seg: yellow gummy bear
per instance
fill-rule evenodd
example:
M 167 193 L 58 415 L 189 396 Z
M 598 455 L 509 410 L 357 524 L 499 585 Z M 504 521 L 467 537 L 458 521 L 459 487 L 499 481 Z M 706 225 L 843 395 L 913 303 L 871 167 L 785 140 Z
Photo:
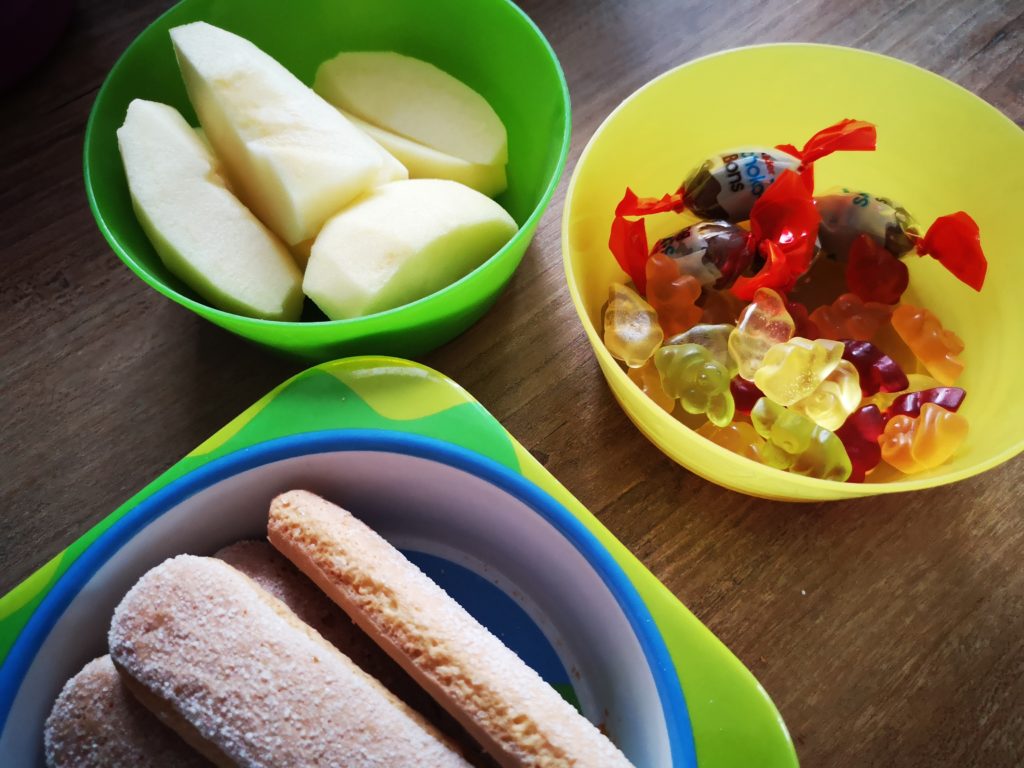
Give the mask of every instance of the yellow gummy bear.
M 816 389 L 813 393 L 790 406 L 791 410 L 806 416 L 822 427 L 831 431 L 837 430 L 858 407 L 862 397 L 858 371 L 853 364 L 846 360 L 841 360 L 837 366 Z
M 649 360 L 661 344 L 664 336 L 655 311 L 640 295 L 627 286 L 619 283 L 613 283 L 609 289 L 609 300 L 604 317 L 604 342 L 610 353 L 631 368 L 639 368 Z
M 769 399 L 781 405 L 788 406 L 810 396 L 838 365 L 842 358 L 845 346 L 840 342 L 826 339 L 812 340 L 801 337 L 794 337 L 788 341 L 775 345 L 768 350 L 761 365 L 754 374 L 754 382 Z

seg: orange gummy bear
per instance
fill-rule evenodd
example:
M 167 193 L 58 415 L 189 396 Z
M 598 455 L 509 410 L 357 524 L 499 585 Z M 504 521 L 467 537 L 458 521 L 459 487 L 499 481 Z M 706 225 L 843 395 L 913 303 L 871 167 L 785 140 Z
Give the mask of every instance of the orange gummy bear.
M 836 340 L 848 340 L 869 341 L 876 335 L 880 328 L 888 322 L 893 312 L 893 307 L 877 302 L 865 302 L 852 292 L 840 295 L 831 305 L 824 305 L 817 308 L 810 314 L 810 320 L 816 324 L 820 337 Z
M 657 312 L 659 322 L 666 337 L 673 336 L 686 330 L 700 322 L 703 311 L 696 303 L 701 294 L 701 284 L 697 279 L 689 275 L 681 274 L 679 267 L 672 258 L 659 252 L 652 255 L 646 263 L 646 275 L 647 279 L 646 294 L 647 301 Z
M 920 472 L 939 466 L 950 458 L 966 437 L 968 432 L 968 423 L 965 417 L 933 403 L 924 403 L 917 418 L 899 414 L 888 421 L 879 442 L 883 460 L 905 474 Z
M 964 343 L 957 334 L 944 328 L 938 318 L 928 309 L 915 307 L 908 304 L 902 304 L 895 309 L 892 316 L 892 325 L 899 335 L 932 376 L 945 386 L 953 386 L 965 366 L 957 357 L 964 349 Z
M 663 387 L 660 374 L 652 357 L 643 367 L 628 369 L 628 376 L 647 396 L 666 412 L 671 413 L 675 406 L 675 399 L 666 392 Z

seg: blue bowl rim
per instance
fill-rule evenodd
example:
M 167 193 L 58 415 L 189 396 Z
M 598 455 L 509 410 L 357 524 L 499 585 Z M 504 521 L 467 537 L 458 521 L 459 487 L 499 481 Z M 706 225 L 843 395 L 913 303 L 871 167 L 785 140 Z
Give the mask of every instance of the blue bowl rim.
M 0 671 L 0 734 L 5 729 L 16 694 L 43 641 L 88 580 L 131 539 L 165 512 L 212 485 L 245 471 L 285 459 L 319 453 L 361 451 L 389 452 L 435 461 L 483 479 L 522 502 L 556 528 L 582 554 L 609 588 L 633 628 L 651 671 L 666 721 L 673 766 L 697 766 L 692 728 L 681 683 L 666 644 L 640 594 L 611 554 L 572 512 L 528 479 L 485 456 L 437 439 L 382 430 L 356 430 L 328 430 L 278 438 L 238 450 L 204 464 L 173 481 L 134 506 L 101 535 L 76 559 L 41 601 L 15 641 Z
M 558 137 L 560 148 L 555 166 L 537 203 L 510 240 L 489 258 L 461 278 L 435 292 L 407 304 L 360 317 L 333 320 L 285 321 L 250 317 L 220 309 L 204 301 L 180 292 L 164 281 L 151 276 L 130 250 L 123 245 L 108 223 L 93 189 L 90 153 L 99 104 L 106 94 L 109 84 L 125 63 L 126 58 L 141 37 L 148 34 L 167 17 L 179 12 L 182 6 L 195 0 L 179 0 L 143 29 L 122 52 L 104 79 L 90 109 L 85 130 L 82 155 L 83 181 L 89 206 L 98 228 L 112 250 L 144 283 L 166 297 L 194 312 L 206 312 L 223 322 L 239 321 L 260 326 L 303 327 L 323 326 L 349 329 L 355 339 L 362 326 L 384 316 L 396 315 L 443 297 L 463 284 L 472 280 L 481 272 L 497 261 L 525 237 L 527 247 L 537 225 L 549 206 L 563 175 L 571 146 L 572 128 L 571 97 L 562 65 L 550 42 L 531 17 L 512 0 L 493 0 L 508 8 L 520 22 L 536 35 L 553 65 L 561 91 L 565 117 L 563 129 Z

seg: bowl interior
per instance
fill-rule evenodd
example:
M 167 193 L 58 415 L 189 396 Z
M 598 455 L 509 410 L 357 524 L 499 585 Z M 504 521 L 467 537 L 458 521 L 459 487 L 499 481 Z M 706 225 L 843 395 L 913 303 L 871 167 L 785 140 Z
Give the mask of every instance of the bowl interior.
M 742 492 L 774 498 L 821 499 L 910 490 L 952 481 L 983 471 L 1019 453 L 1024 445 L 1018 426 L 1024 419 L 1024 402 L 1015 394 L 1022 364 L 1010 353 L 1024 344 L 1024 327 L 1016 307 L 1024 281 L 1024 262 L 1018 256 L 1021 171 L 1024 166 L 1024 132 L 993 107 L 943 78 L 898 60 L 858 50 L 818 45 L 788 44 L 738 49 L 700 59 L 668 72 L 631 95 L 598 129 L 581 157 L 569 187 L 563 220 L 564 256 L 570 291 L 608 382 L 631 419 L 667 454 L 702 476 Z M 845 185 L 897 199 L 926 227 L 938 216 L 964 209 L 978 221 L 990 270 L 981 295 L 959 283 L 931 258 L 907 257 L 912 283 L 905 300 L 928 307 L 966 342 L 965 371 L 959 383 L 969 392 L 962 410 L 972 425 L 969 440 L 949 464 L 906 479 L 893 470 L 876 472 L 865 485 L 840 484 L 792 475 L 747 461 L 708 442 L 663 412 L 640 393 L 602 345 L 599 328 L 609 282 L 624 279 L 606 245 L 614 208 L 627 184 L 643 197 L 675 190 L 690 170 L 715 151 L 745 145 L 802 144 L 813 132 L 846 117 L 870 120 L 878 125 L 878 151 L 871 153 L 839 153 L 815 164 L 816 190 Z M 685 217 L 668 214 L 647 218 L 650 241 L 683 227 Z
M 653 766 L 692 764 L 678 758 L 690 736 L 678 681 L 663 642 L 638 595 L 613 560 L 570 513 L 526 481 L 488 461 L 429 440 L 401 438 L 391 450 L 352 441 L 351 433 L 322 433 L 315 443 L 290 437 L 225 457 L 179 479 L 123 517 L 72 566 L 39 608 L 2 671 L 3 685 L 18 688 L 0 737 L 0 756 L 33 756 L 32 764 L 42 765 L 42 725 L 62 684 L 90 659 L 104 653 L 110 617 L 121 597 L 146 570 L 177 553 L 210 554 L 235 540 L 265 536 L 268 501 L 282 490 L 301 486 L 348 507 L 402 550 L 596 723 L 600 723 L 635 765 Z
M 469 4 L 448 0 L 427 4 L 411 0 L 383 0 L 371 4 L 349 0 L 313 0 L 295 5 L 266 0 L 183 0 L 141 33 L 111 71 L 93 107 L 85 143 L 85 185 L 101 230 L 120 257 L 151 286 L 219 324 L 268 344 L 285 347 L 297 345 L 295 334 L 304 334 L 307 345 L 374 333 L 397 323 L 412 328 L 442 310 L 449 314 L 474 308 L 500 289 L 518 262 L 561 173 L 568 147 L 569 106 L 567 89 L 557 59 L 541 33 L 526 16 L 508 0 L 487 0 Z M 307 84 L 312 82 L 318 64 L 344 50 L 393 50 L 429 61 L 467 83 L 487 98 L 507 127 L 509 140 L 508 190 L 496 199 L 520 225 L 520 231 L 505 248 L 460 282 L 408 306 L 356 320 L 327 321 L 313 307 L 302 324 L 252 320 L 211 308 L 165 269 L 138 223 L 132 209 L 115 135 L 133 98 L 143 98 L 167 103 L 179 109 L 190 122 L 198 124 L 182 83 L 168 35 L 170 27 L 202 19 L 247 38 L 281 62 Z

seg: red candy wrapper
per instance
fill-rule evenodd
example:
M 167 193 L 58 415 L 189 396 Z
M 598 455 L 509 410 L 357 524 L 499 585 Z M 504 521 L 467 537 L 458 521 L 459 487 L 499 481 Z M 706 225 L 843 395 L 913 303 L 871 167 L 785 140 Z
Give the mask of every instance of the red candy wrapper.
M 749 301 L 758 288 L 767 287 L 784 294 L 793 289 L 799 277 L 809 269 L 815 252 L 818 227 L 820 219 L 811 192 L 796 173 L 787 170 L 756 202 L 751 213 L 751 229 L 752 239 L 766 263 L 753 277 L 739 277 L 731 289 L 737 297 Z
M 792 145 L 778 144 L 776 148 L 794 156 L 801 161 L 800 171 L 809 190 L 813 193 L 813 163 L 820 159 L 837 151 L 874 151 L 876 147 L 876 127 L 872 124 L 861 120 L 844 119 L 838 123 L 821 130 L 810 138 L 801 151 Z
M 977 291 L 981 291 L 987 271 L 987 262 L 981 247 L 979 226 L 967 213 L 961 211 L 937 218 L 923 238 L 918 239 L 915 244 L 916 253 L 921 256 L 930 255 L 961 281 Z

